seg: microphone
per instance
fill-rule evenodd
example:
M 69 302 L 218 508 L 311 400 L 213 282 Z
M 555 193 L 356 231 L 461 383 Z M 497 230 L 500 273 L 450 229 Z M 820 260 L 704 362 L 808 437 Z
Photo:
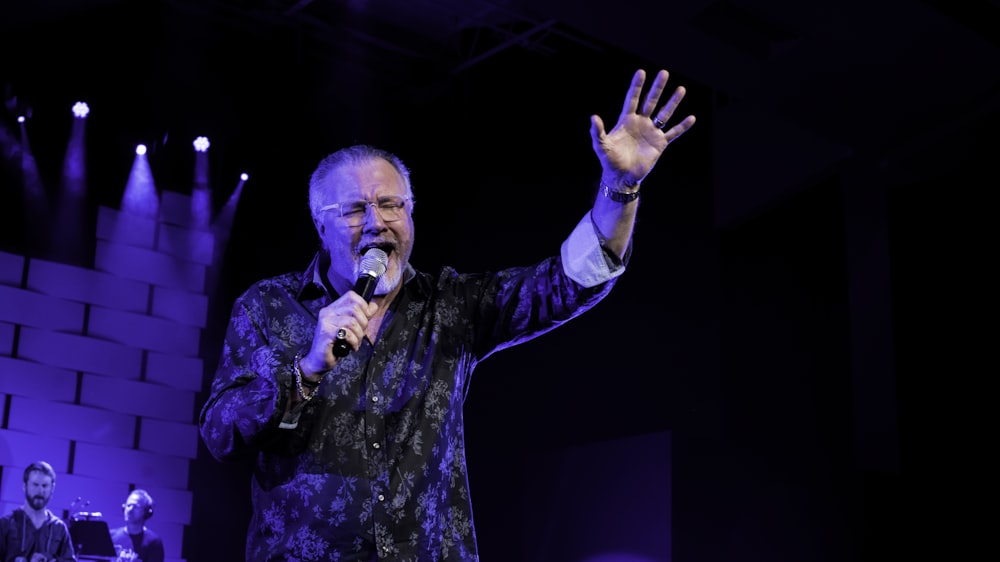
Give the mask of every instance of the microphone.
M 360 266 L 361 271 L 353 290 L 360 295 L 367 303 L 371 300 L 380 277 L 385 273 L 388 263 L 388 256 L 384 251 L 378 248 L 369 248 L 362 258 Z M 338 338 L 334 342 L 332 351 L 334 356 L 338 358 L 346 357 L 351 349 L 346 339 Z

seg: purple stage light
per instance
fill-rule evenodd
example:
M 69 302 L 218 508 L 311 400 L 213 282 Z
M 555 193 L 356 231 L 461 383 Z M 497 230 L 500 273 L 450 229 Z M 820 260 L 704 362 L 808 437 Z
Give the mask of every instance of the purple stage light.
M 20 123 L 24 123 L 26 119 L 25 116 L 21 115 L 20 114 L 17 118 L 17 122 Z
M 85 102 L 79 101 L 73 105 L 72 109 L 73 113 L 76 118 L 85 118 L 89 113 L 89 106 Z
M 203 136 L 198 136 L 193 142 L 194 149 L 198 152 L 207 152 L 210 145 L 208 138 Z
M 143 155 L 147 152 L 147 148 L 145 144 L 138 144 L 136 148 L 136 154 L 139 155 Z
M 240 175 L 240 179 L 243 181 L 247 181 L 249 176 L 248 175 L 247 173 L 243 173 Z

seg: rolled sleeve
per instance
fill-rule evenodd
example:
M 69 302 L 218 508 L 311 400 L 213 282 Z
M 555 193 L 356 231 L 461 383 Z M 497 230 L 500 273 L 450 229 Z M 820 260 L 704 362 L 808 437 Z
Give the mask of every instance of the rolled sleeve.
M 618 260 L 610 260 L 594 225 L 591 219 L 590 213 L 587 213 L 563 243 L 561 249 L 561 254 L 564 271 L 572 280 L 587 288 L 593 287 L 620 276 L 625 270 L 624 264 Z

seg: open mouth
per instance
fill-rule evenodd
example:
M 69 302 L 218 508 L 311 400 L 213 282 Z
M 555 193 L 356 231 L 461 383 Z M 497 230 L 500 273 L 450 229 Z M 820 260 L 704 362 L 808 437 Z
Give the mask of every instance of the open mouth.
M 384 243 L 380 244 L 374 244 L 365 246 L 361 248 L 360 254 L 363 256 L 369 249 L 376 248 L 384 252 L 386 256 L 390 256 L 394 250 L 395 245 L 391 243 Z

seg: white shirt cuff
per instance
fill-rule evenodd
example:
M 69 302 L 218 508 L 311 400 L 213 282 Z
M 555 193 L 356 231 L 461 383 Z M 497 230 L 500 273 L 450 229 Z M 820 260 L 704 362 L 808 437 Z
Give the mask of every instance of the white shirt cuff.
M 561 252 L 564 271 L 572 280 L 585 287 L 593 287 L 619 276 L 624 272 L 624 265 L 612 268 L 599 239 L 589 211 L 581 220 L 566 240 L 562 243 Z

